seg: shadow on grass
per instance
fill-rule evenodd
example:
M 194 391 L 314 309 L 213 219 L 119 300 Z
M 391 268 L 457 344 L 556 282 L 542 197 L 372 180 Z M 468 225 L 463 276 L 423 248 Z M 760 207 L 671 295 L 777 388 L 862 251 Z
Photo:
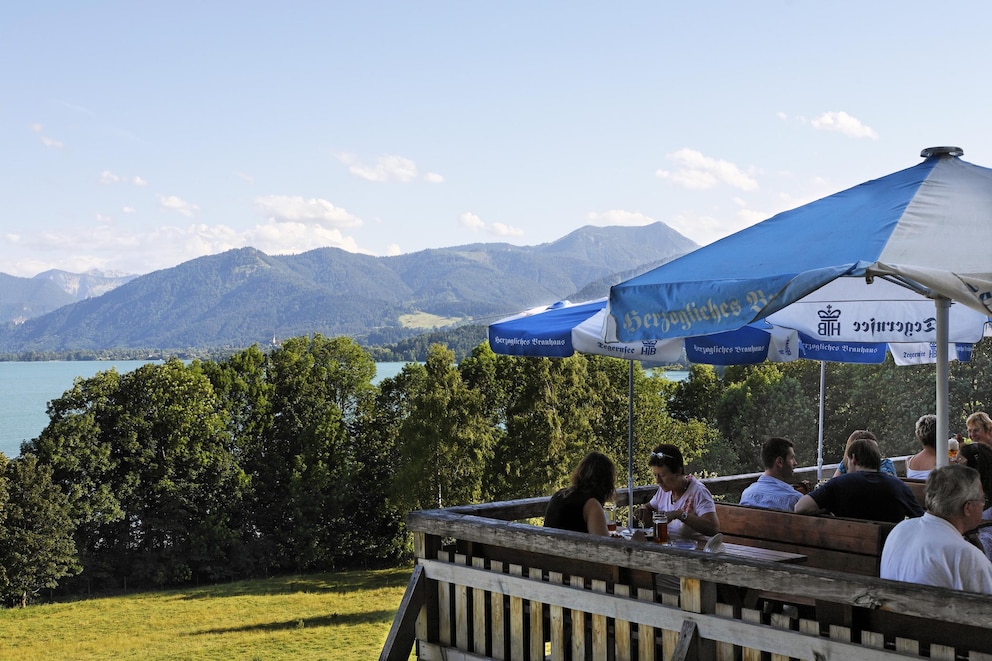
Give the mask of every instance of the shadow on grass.
M 289 621 L 250 625 L 246 626 L 208 629 L 196 632 L 192 635 L 210 635 L 234 633 L 267 632 L 333 626 L 369 624 L 375 624 L 392 621 L 396 612 L 387 610 L 350 614 L 332 614 L 324 616 L 298 619 Z
M 274 577 L 267 579 L 258 579 L 179 590 L 175 596 L 176 599 L 185 600 L 238 596 L 307 593 L 317 594 L 329 592 L 344 593 L 407 586 L 412 569 L 406 567 L 383 570 L 366 570 L 330 573 Z

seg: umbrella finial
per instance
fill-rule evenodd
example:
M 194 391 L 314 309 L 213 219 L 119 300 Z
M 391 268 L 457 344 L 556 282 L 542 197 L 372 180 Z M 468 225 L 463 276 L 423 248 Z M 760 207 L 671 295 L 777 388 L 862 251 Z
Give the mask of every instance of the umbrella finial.
M 938 146 L 934 147 L 924 148 L 921 152 L 920 156 L 924 158 L 928 158 L 936 156 L 946 155 L 959 157 L 964 153 L 962 148 L 954 146 Z

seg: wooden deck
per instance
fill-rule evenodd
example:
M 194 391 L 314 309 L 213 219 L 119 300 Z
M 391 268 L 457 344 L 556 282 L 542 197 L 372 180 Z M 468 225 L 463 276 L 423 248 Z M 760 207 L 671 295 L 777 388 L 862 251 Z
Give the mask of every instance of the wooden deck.
M 406 659 L 412 649 L 424 660 L 535 659 L 653 660 L 660 659 L 820 660 L 933 658 L 938 659 L 992 659 L 992 596 L 919 586 L 788 563 L 777 563 L 621 539 L 600 538 L 530 525 L 526 521 L 543 515 L 547 497 L 522 500 L 411 513 L 406 523 L 414 534 L 417 567 L 381 659 Z M 643 486 L 635 492 L 635 502 L 645 502 L 656 488 Z M 757 597 L 773 593 L 775 600 Z

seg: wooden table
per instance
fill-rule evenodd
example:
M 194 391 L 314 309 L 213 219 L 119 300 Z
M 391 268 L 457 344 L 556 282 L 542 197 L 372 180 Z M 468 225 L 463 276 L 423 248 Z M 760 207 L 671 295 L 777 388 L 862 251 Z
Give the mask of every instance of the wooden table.
M 807 556 L 802 554 L 781 551 L 737 544 L 724 543 L 724 554 L 770 562 L 793 563 L 802 563 L 806 561 Z
M 730 543 L 724 543 L 722 551 L 713 555 L 727 555 L 768 562 L 791 563 L 802 563 L 807 560 L 807 556 L 803 554 L 769 549 L 753 546 Z M 691 541 L 695 543 L 695 548 L 690 548 L 671 545 L 658 545 L 658 549 L 673 548 L 680 550 L 704 551 L 705 542 L 697 540 L 673 537 L 670 542 L 682 542 Z M 648 535 L 647 542 L 653 544 L 653 539 Z

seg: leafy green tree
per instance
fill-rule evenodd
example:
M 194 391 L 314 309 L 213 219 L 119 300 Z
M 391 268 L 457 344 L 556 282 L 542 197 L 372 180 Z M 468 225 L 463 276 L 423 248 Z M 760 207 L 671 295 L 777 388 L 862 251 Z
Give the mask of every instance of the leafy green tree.
M 53 482 L 50 468 L 37 462 L 37 458 L 29 453 L 9 462 L 0 454 L 0 537 L 0 597 L 7 603 L 25 606 L 43 588 L 55 588 L 60 579 L 77 573 L 80 569 L 73 537 L 73 523 L 70 517 L 68 498 Z
M 797 460 L 803 465 L 815 456 L 817 415 L 812 402 L 805 397 L 798 380 L 784 376 L 779 366 L 766 363 L 724 372 L 726 377 L 743 378 L 728 385 L 716 407 L 716 425 L 737 456 L 739 469 L 746 472 L 761 469 L 760 448 L 769 436 L 784 436 L 796 442 Z
M 724 385 L 713 366 L 700 364 L 691 364 L 688 377 L 674 385 L 674 391 L 668 403 L 668 411 L 672 417 L 685 422 L 692 420 L 711 421 L 715 420 L 715 407 L 722 394 Z
M 503 417 L 506 433 L 502 442 L 495 449 L 486 480 L 493 489 L 493 498 L 501 500 L 546 494 L 567 484 L 571 471 L 590 449 L 603 449 L 594 434 L 593 421 L 601 404 L 588 379 L 587 362 L 581 354 L 561 359 L 500 357 L 498 376 L 507 389 L 507 402 Z
M 50 423 L 32 446 L 40 461 L 52 468 L 54 481 L 69 495 L 77 542 L 87 578 L 98 581 L 130 579 L 138 584 L 181 583 L 197 575 L 209 579 L 227 577 L 239 570 L 223 552 L 238 544 L 240 529 L 231 519 L 246 481 L 233 455 L 225 418 L 210 384 L 197 362 L 187 366 L 175 359 L 161 365 L 146 365 L 121 377 L 113 371 L 75 382 L 73 389 L 49 405 Z
M 480 501 L 483 494 L 483 470 L 489 460 L 493 438 L 492 429 L 481 394 L 468 388 L 454 363 L 453 352 L 436 344 L 429 351 L 422 375 L 408 380 L 415 388 L 408 393 L 409 403 L 408 415 L 400 423 L 399 444 L 400 469 L 396 474 L 393 490 L 398 501 L 411 508 L 439 507 Z
M 264 544 L 263 566 L 303 571 L 334 568 L 362 553 L 363 548 L 347 543 L 351 535 L 360 534 L 368 511 L 355 481 L 363 469 L 356 452 L 361 412 L 374 396 L 374 362 L 349 338 L 328 339 L 316 334 L 312 339 L 304 337 L 290 339 L 270 355 L 268 376 L 271 386 L 273 421 L 267 439 L 245 457 L 245 467 L 252 479 L 254 525 Z

